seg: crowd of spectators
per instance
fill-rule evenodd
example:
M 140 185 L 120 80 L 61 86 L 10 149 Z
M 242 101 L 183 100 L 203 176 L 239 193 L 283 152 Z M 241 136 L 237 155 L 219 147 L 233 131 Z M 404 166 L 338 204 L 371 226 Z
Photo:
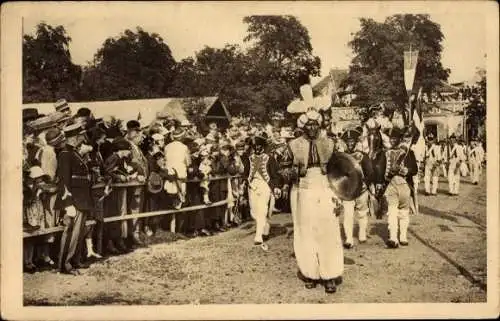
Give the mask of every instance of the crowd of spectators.
M 62 258 L 68 251 L 65 238 L 77 237 L 76 247 L 70 263 L 73 268 L 85 268 L 93 260 L 106 256 L 129 252 L 148 243 L 148 239 L 160 230 L 174 230 L 189 237 L 209 236 L 237 226 L 250 219 L 245 180 L 242 175 L 248 167 L 248 156 L 252 150 L 251 138 L 256 135 L 268 137 L 270 150 L 278 157 L 281 149 L 294 134 L 278 124 L 280 119 L 273 117 L 274 126 L 242 117 L 234 117 L 227 128 L 222 129 L 215 123 L 210 122 L 208 132 L 203 133 L 195 124 L 166 116 L 155 120 L 150 124 L 142 124 L 137 120 L 122 121 L 112 117 L 96 119 L 88 108 L 82 107 L 73 115 L 66 101 L 56 101 L 54 113 L 41 116 L 36 108 L 23 109 L 23 226 L 25 232 L 34 236 L 24 238 L 24 267 L 26 271 L 35 271 L 42 267 L 57 268 L 63 272 L 71 271 Z M 97 224 L 73 226 L 69 223 L 62 207 L 56 205 L 69 197 L 85 200 L 83 207 L 91 213 L 84 220 L 93 220 Z M 175 210 L 205 204 L 194 211 L 183 211 L 183 215 L 163 215 L 105 223 L 104 218 L 165 210 Z M 68 182 L 63 171 L 68 171 L 64 155 L 68 148 L 75 151 L 90 174 L 86 177 L 73 168 Z M 92 186 L 90 200 L 86 199 L 84 188 L 79 187 L 78 179 L 89 180 Z M 272 209 L 287 211 L 287 200 L 278 200 Z M 56 226 L 66 226 L 65 233 L 43 233 Z M 227 205 L 211 206 L 214 202 L 228 201 Z M 76 141 L 75 137 L 82 133 L 84 138 Z M 67 190 L 70 184 L 72 193 Z

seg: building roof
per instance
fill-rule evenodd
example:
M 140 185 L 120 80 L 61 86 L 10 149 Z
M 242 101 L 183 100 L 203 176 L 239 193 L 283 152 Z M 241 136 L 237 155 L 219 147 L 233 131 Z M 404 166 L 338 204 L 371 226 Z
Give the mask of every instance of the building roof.
M 321 79 L 317 84 L 313 86 L 313 95 L 319 95 L 323 93 L 327 90 L 330 83 L 333 79 L 334 86 L 335 91 L 341 91 L 341 83 L 347 78 L 348 74 L 348 69 L 342 69 L 336 68 L 330 70 L 329 74 Z

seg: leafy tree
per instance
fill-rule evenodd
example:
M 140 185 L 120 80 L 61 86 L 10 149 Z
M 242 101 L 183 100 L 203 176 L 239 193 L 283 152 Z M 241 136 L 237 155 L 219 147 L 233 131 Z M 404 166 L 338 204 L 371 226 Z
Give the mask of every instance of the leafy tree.
M 312 55 L 312 49 L 308 32 L 295 17 L 287 16 L 253 16 L 244 18 L 244 22 L 249 24 L 248 35 L 244 40 L 252 43 L 249 50 L 243 51 L 239 46 L 228 44 L 221 48 L 206 47 L 196 53 L 195 57 L 186 58 L 177 64 L 176 75 L 172 88 L 173 96 L 207 96 L 218 95 L 233 115 L 241 113 L 254 115 L 258 118 L 265 119 L 272 111 L 279 110 L 283 111 L 298 92 L 304 74 L 319 75 L 320 63 L 319 58 Z
M 486 89 L 487 85 L 486 80 L 486 69 L 478 68 L 476 73 L 479 78 L 478 84 L 479 90 L 474 92 L 466 109 L 467 114 L 468 136 L 471 137 L 477 137 L 484 138 L 483 136 L 485 135 L 484 131 L 486 119 Z
M 163 97 L 167 95 L 175 77 L 176 63 L 168 46 L 157 33 L 149 33 L 138 27 L 136 32 L 127 29 L 118 38 L 108 38 L 95 55 L 94 60 L 85 70 L 85 75 L 82 86 L 82 94 L 88 100 L 109 99 L 115 100 L 122 99 L 130 99 Z
M 248 34 L 243 41 L 248 42 L 253 42 L 253 46 L 249 50 L 248 55 L 254 67 L 251 72 L 253 76 L 254 83 L 262 81 L 266 79 L 280 81 L 288 84 L 297 94 L 301 84 L 300 79 L 304 74 L 312 76 L 320 76 L 321 63 L 320 58 L 312 54 L 312 47 L 308 31 L 300 22 L 296 17 L 287 15 L 275 15 L 273 16 L 247 16 L 242 20 L 248 24 Z
M 58 26 L 54 27 L 43 22 L 37 26 L 35 35 L 23 35 L 23 103 L 44 102 L 55 101 L 61 98 L 72 100 L 76 99 L 81 73 L 81 67 L 72 63 L 69 48 L 71 40 L 63 26 Z
M 349 74 L 344 84 L 349 84 L 353 86 L 353 90 L 357 95 L 357 100 L 353 103 L 362 106 L 367 106 L 378 103 L 383 100 L 391 99 L 404 113 L 404 107 L 408 99 L 404 83 L 404 74 L 403 67 L 404 57 L 403 52 L 411 47 L 415 50 L 419 50 L 419 55 L 414 85 L 415 90 L 422 87 L 423 93 L 428 95 L 442 81 L 446 81 L 451 70 L 443 68 L 441 63 L 442 41 L 444 37 L 441 31 L 440 25 L 432 21 L 428 15 L 420 14 L 416 15 L 410 14 L 390 16 L 380 23 L 370 19 L 360 18 L 361 28 L 349 43 L 356 56 L 351 61 Z

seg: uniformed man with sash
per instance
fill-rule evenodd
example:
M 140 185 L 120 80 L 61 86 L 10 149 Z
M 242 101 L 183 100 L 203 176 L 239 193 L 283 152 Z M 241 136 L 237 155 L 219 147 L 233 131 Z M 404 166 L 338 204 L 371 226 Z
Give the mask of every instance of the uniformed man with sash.
M 409 226 L 410 220 L 409 212 L 413 201 L 411 195 L 412 181 L 413 177 L 418 171 L 415 155 L 408 144 L 402 144 L 401 142 L 403 135 L 402 131 L 396 126 L 389 130 L 389 136 L 391 147 L 385 152 L 386 164 L 385 177 L 387 184 L 384 194 L 387 202 L 388 210 L 388 221 L 389 239 L 386 244 L 390 248 L 396 248 L 400 245 L 404 246 L 408 246 L 407 231 Z
M 249 166 L 245 170 L 244 177 L 248 177 L 248 188 L 250 211 L 251 215 L 256 222 L 256 231 L 254 240 L 254 244 L 261 247 L 264 251 L 268 251 L 268 246 L 265 242 L 270 230 L 270 226 L 268 222 L 269 208 L 273 194 L 275 198 L 280 198 L 281 194 L 280 184 L 281 180 L 279 173 L 279 166 L 275 159 L 264 151 L 267 144 L 267 138 L 262 135 L 257 135 L 252 138 L 253 153 L 249 158 Z

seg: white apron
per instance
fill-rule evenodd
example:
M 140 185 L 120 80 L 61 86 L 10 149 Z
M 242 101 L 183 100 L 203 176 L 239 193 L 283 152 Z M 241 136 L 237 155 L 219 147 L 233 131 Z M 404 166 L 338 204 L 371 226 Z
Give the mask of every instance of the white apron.
M 294 224 L 294 250 L 299 269 L 305 277 L 316 280 L 321 279 L 327 280 L 341 276 L 344 268 L 343 257 L 343 251 L 339 223 L 334 213 L 334 205 L 332 201 L 333 194 L 329 186 L 326 176 L 322 174 L 320 168 L 309 168 L 305 177 L 301 178 L 299 184 L 293 186 L 291 193 L 291 207 Z

